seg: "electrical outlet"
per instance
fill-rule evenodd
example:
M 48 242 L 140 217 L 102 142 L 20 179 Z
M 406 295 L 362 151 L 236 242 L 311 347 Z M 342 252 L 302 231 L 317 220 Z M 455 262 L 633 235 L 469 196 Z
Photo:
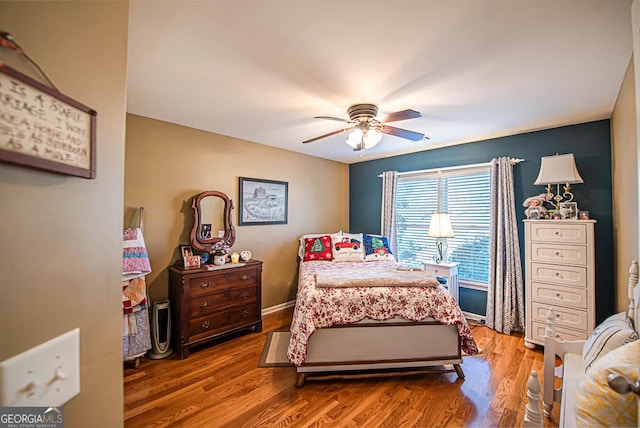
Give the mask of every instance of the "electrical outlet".
M 79 329 L 76 328 L 0 363 L 0 406 L 61 406 L 80 392 L 79 365 Z
M 218 238 L 224 238 L 225 232 L 224 230 L 219 230 L 218 233 Z

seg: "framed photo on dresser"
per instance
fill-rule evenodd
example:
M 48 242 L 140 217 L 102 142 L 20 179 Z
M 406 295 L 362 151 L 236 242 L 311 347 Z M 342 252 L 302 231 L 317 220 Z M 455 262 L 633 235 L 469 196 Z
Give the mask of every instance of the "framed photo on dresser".
M 576 202 L 561 202 L 559 205 L 559 211 L 563 219 L 574 220 L 578 219 L 578 208 Z

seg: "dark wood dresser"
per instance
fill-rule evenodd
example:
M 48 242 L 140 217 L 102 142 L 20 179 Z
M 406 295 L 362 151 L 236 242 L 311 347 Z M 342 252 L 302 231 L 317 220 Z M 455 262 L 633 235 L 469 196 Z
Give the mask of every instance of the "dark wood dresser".
M 188 357 L 190 347 L 201 344 L 244 329 L 252 329 L 256 332 L 262 331 L 261 307 L 261 289 L 262 261 L 251 260 L 240 266 L 227 266 L 210 271 L 204 268 L 186 269 L 176 265 L 169 268 L 169 277 L 172 314 L 172 338 L 173 346 L 181 359 Z

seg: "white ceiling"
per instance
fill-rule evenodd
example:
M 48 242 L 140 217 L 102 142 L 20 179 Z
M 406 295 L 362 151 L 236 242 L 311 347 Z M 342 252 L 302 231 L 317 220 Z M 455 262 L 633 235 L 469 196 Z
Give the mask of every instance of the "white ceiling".
M 379 105 L 381 118 L 389 113 L 410 108 L 421 112 L 423 117 L 391 124 L 427 134 L 431 140 L 413 142 L 385 134 L 378 146 L 366 152 L 365 160 L 564 125 L 609 118 L 632 53 L 630 0 L 266 0 L 131 1 L 130 5 L 127 112 L 319 157 L 350 163 L 364 160 L 345 144 L 346 133 L 302 145 L 301 141 L 342 128 L 340 122 L 313 118 L 319 114 L 347 118 L 346 108 L 355 103 L 370 102 Z

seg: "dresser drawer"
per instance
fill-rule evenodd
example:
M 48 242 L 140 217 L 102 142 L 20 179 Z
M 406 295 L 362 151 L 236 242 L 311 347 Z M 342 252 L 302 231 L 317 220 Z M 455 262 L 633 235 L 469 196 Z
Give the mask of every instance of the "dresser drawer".
M 215 311 L 221 308 L 236 305 L 245 305 L 256 301 L 257 293 L 257 286 L 251 286 L 253 287 L 230 289 L 191 299 L 189 303 L 190 309 L 190 317 L 195 318 Z
M 570 286 L 583 287 L 587 287 L 587 267 L 567 266 L 537 263 L 531 263 L 530 281 L 538 281 Z
M 539 302 L 553 305 L 568 306 L 574 308 L 583 309 L 587 308 L 587 288 L 559 287 L 547 284 L 532 282 L 531 285 L 531 296 L 532 302 Z
M 205 338 L 219 331 L 224 331 L 234 327 L 235 324 L 240 325 L 253 322 L 260 319 L 260 311 L 255 303 L 240 307 L 219 311 L 206 316 L 196 318 L 189 321 L 190 337 L 190 341 L 196 341 L 200 339 Z
M 191 277 L 188 281 L 189 292 L 192 297 L 202 296 L 213 292 L 235 288 L 243 288 L 257 285 L 258 279 L 258 270 L 252 269 L 230 268 L 226 271 L 219 271 Z
M 561 327 L 556 326 L 556 339 L 563 340 L 583 340 L 587 339 L 588 335 L 586 331 L 577 331 Z M 539 343 L 544 344 L 545 336 L 545 332 L 546 324 L 539 322 L 532 322 L 532 332 L 531 339 Z
M 531 235 L 530 240 L 540 242 L 550 242 L 564 244 L 587 244 L 587 229 L 585 224 L 563 224 L 562 221 L 557 221 L 549 220 L 548 222 L 532 223 L 531 226 Z
M 557 327 L 566 327 L 581 330 L 588 330 L 587 311 L 562 307 L 554 306 L 537 302 L 532 302 L 532 312 L 531 317 L 534 322 L 546 323 L 547 315 L 551 306 L 555 313 L 555 323 Z
M 586 246 L 576 245 L 564 245 L 544 243 L 531 243 L 531 260 L 536 262 L 549 263 L 571 264 L 585 266 L 587 265 L 587 250 Z

